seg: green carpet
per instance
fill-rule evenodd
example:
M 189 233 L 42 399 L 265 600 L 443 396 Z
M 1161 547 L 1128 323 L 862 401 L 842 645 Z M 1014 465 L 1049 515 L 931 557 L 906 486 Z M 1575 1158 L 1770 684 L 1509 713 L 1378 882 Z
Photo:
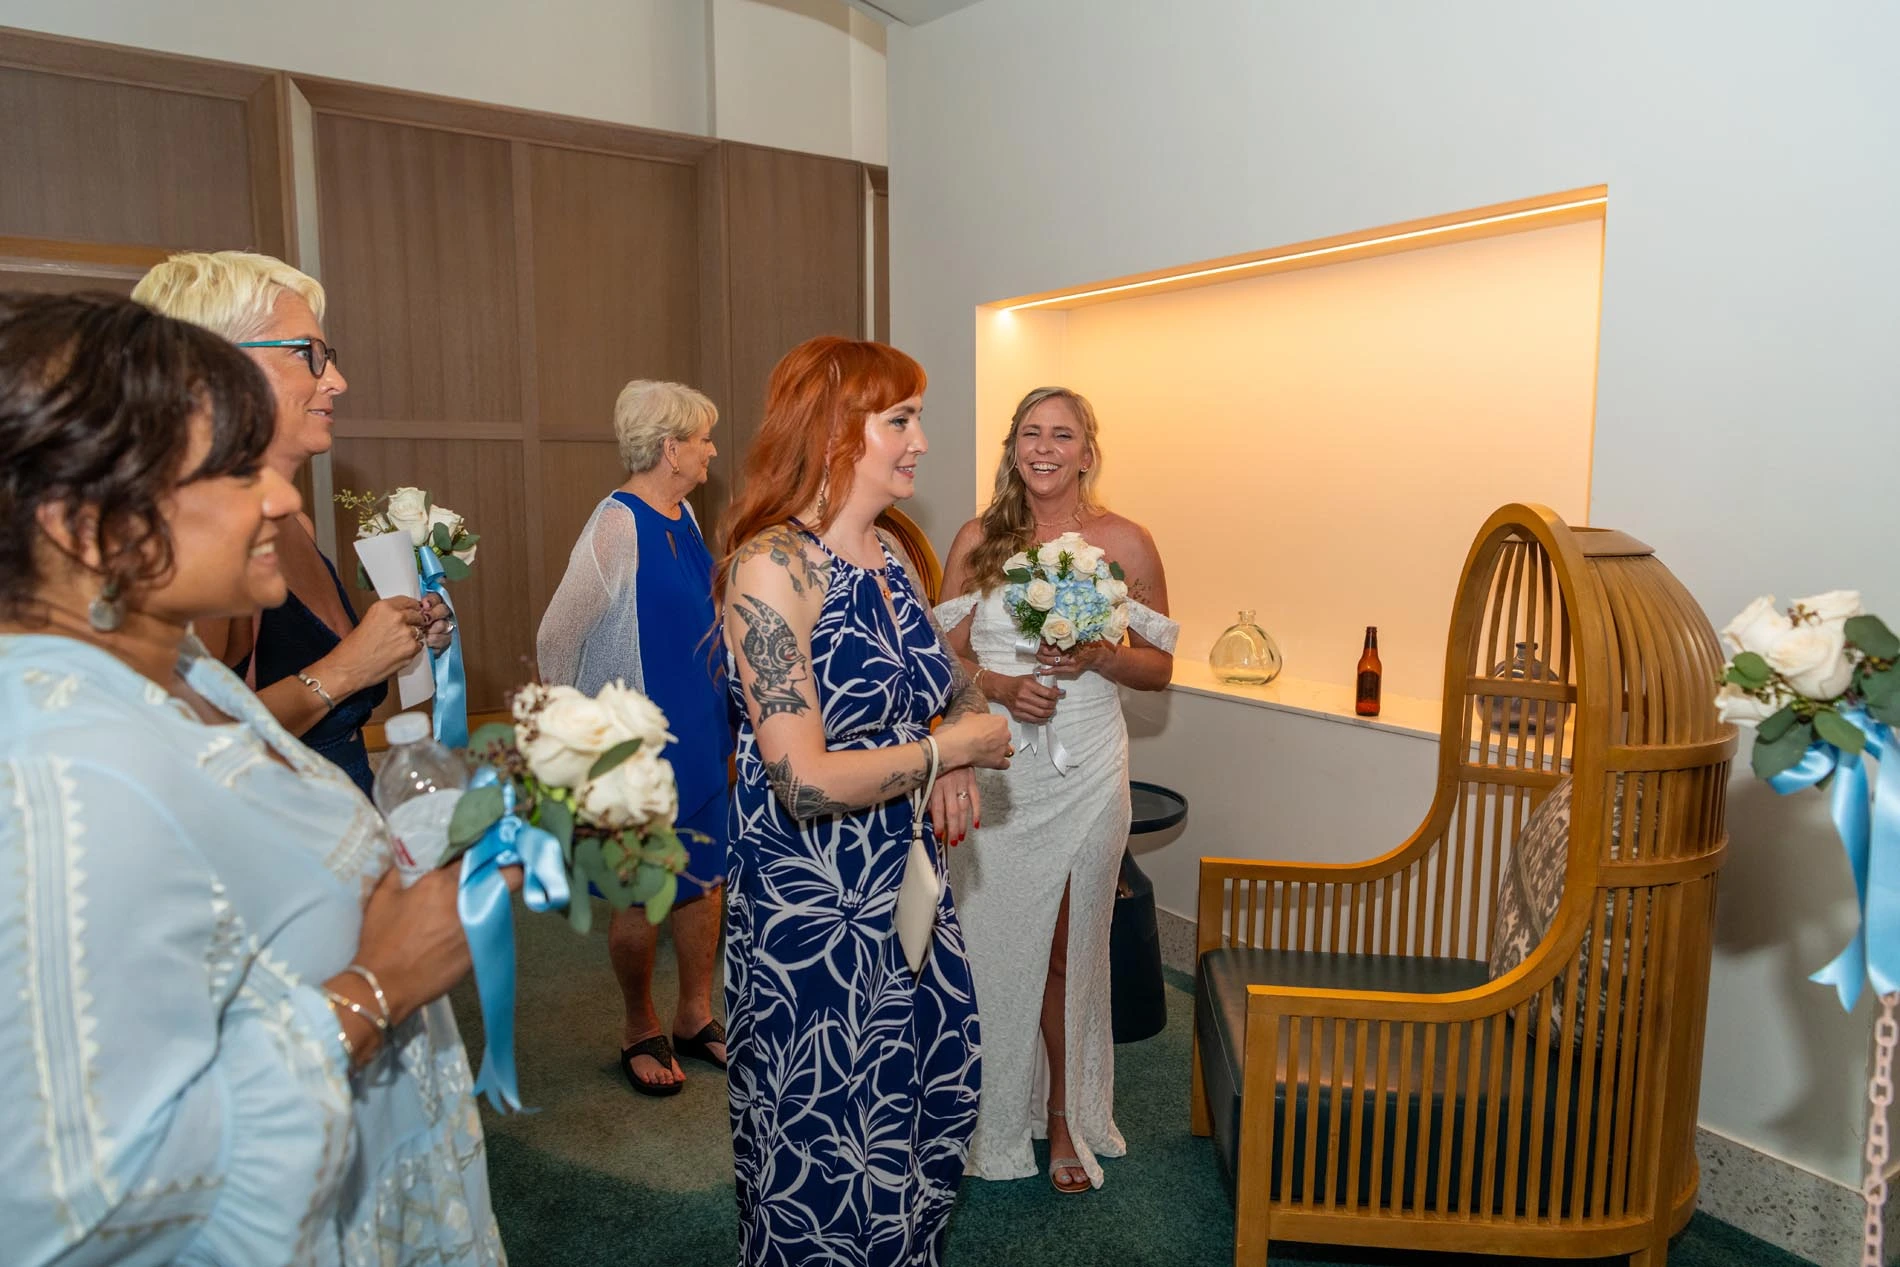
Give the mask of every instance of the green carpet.
M 593 935 L 577 938 L 558 917 L 518 918 L 521 991 L 518 1048 L 522 1097 L 540 1112 L 500 1118 L 484 1109 L 495 1210 L 513 1267 L 732 1267 L 737 1247 L 724 1081 L 718 1070 L 687 1062 L 688 1088 L 667 1100 L 635 1096 L 615 1066 L 620 999 L 606 960 L 603 906 Z M 1168 992 L 1169 1024 L 1153 1040 L 1117 1047 L 1117 1120 L 1130 1146 L 1128 1158 L 1105 1161 L 1106 1185 L 1092 1194 L 1063 1197 L 1041 1179 L 1004 1183 L 967 1180 L 950 1232 L 948 1267 L 1137 1267 L 1148 1264 L 1224 1266 L 1232 1262 L 1232 1213 L 1209 1142 L 1188 1134 L 1186 1101 L 1192 1002 L 1176 977 Z M 1671 1246 L 1670 1267 L 1800 1267 L 1805 1262 L 1699 1213 Z M 1330 1267 L 1450 1267 L 1471 1257 L 1277 1244 L 1272 1263 Z M 472 988 L 465 985 L 453 999 L 474 1059 L 480 1059 L 480 1018 Z M 669 943 L 655 981 L 664 1017 L 675 993 Z M 1528 1260 L 1495 1258 L 1476 1261 L 1495 1267 Z

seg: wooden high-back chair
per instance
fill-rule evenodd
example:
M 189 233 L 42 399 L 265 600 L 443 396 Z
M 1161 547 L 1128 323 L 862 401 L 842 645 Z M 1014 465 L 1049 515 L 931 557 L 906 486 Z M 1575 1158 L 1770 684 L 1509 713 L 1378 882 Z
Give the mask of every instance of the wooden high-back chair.
M 1620 532 L 1570 528 L 1544 507 L 1511 504 L 1487 520 L 1468 555 L 1450 623 L 1437 792 L 1420 828 L 1399 847 L 1363 863 L 1314 864 L 1202 859 L 1192 1129 L 1214 1137 L 1236 1200 L 1236 1264 L 1265 1264 L 1270 1239 L 1569 1258 L 1626 1253 L 1641 1267 L 1663 1267 L 1668 1239 L 1693 1213 L 1698 1178 L 1694 1145 L 1717 873 L 1725 853 L 1724 797 L 1736 731 L 1716 718 L 1711 699 L 1723 659 L 1707 618 L 1650 548 Z M 1548 932 L 1517 967 L 1492 980 L 1487 964 L 1500 879 L 1533 808 L 1567 775 L 1572 799 L 1562 898 Z M 1509 667 L 1515 644 L 1531 643 L 1545 669 L 1514 677 Z

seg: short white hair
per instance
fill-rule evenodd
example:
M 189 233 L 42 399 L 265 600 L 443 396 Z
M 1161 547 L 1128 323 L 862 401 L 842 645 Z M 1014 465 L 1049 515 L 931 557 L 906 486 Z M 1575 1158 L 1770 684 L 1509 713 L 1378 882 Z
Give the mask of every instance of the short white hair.
M 160 313 L 205 328 L 233 342 L 254 337 L 267 326 L 278 298 L 287 291 L 303 299 L 320 322 L 324 314 L 325 298 L 322 286 L 314 279 L 272 256 L 240 251 L 177 253 L 147 272 L 132 292 L 132 299 Z
M 654 468 L 663 456 L 665 441 L 670 438 L 683 442 L 691 439 L 718 420 L 716 406 L 703 393 L 679 383 L 647 380 L 630 381 L 617 396 L 613 420 L 622 465 L 629 474 L 639 474 Z

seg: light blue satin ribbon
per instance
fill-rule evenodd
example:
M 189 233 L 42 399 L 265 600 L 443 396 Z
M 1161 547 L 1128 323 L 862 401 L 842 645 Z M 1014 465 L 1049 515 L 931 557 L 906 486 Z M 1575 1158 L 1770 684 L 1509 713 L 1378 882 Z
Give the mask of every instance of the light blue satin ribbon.
M 524 868 L 523 898 L 530 910 L 541 912 L 566 908 L 570 896 L 562 848 L 557 838 L 515 814 L 513 783 L 503 783 L 504 815 L 463 856 L 457 907 L 470 948 L 486 1039 L 480 1071 L 472 1089 L 477 1096 L 486 1095 L 495 1111 L 521 1110 L 515 1061 L 516 960 L 509 888 L 499 870 L 517 864 Z M 471 789 L 493 785 L 500 781 L 494 768 L 484 766 L 471 778 Z
M 1777 793 L 1786 794 L 1812 787 L 1833 772 L 1830 813 L 1849 860 L 1857 891 L 1860 915 L 1852 939 L 1838 956 L 1809 979 L 1836 987 L 1844 1009 L 1852 1010 L 1866 981 L 1871 981 L 1877 995 L 1900 991 L 1900 749 L 1888 724 L 1875 721 L 1861 708 L 1842 710 L 1840 715 L 1867 736 L 1864 754 L 1847 753 L 1824 741 L 1811 745 L 1797 765 L 1767 780 Z M 1879 773 L 1871 788 L 1865 757 L 1878 761 Z
M 458 627 L 451 627 L 449 647 L 441 652 L 430 651 L 435 687 L 433 714 L 434 735 L 437 741 L 450 748 L 467 748 L 469 740 L 466 701 L 466 681 Z M 423 592 L 439 597 L 453 617 L 454 609 L 446 590 L 444 569 L 434 551 L 425 546 L 417 549 L 418 564 Z

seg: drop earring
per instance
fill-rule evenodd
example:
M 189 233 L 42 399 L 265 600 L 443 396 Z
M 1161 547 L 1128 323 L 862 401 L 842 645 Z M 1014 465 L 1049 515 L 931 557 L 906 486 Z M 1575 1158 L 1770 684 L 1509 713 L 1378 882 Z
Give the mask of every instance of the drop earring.
M 101 633 L 109 633 L 117 631 L 123 622 L 124 607 L 120 597 L 120 587 L 116 578 L 108 578 L 99 596 L 90 603 L 88 610 L 88 620 L 94 631 Z
M 818 493 L 816 506 L 818 513 L 821 518 L 826 514 L 828 506 L 828 471 L 821 476 L 821 483 Z

